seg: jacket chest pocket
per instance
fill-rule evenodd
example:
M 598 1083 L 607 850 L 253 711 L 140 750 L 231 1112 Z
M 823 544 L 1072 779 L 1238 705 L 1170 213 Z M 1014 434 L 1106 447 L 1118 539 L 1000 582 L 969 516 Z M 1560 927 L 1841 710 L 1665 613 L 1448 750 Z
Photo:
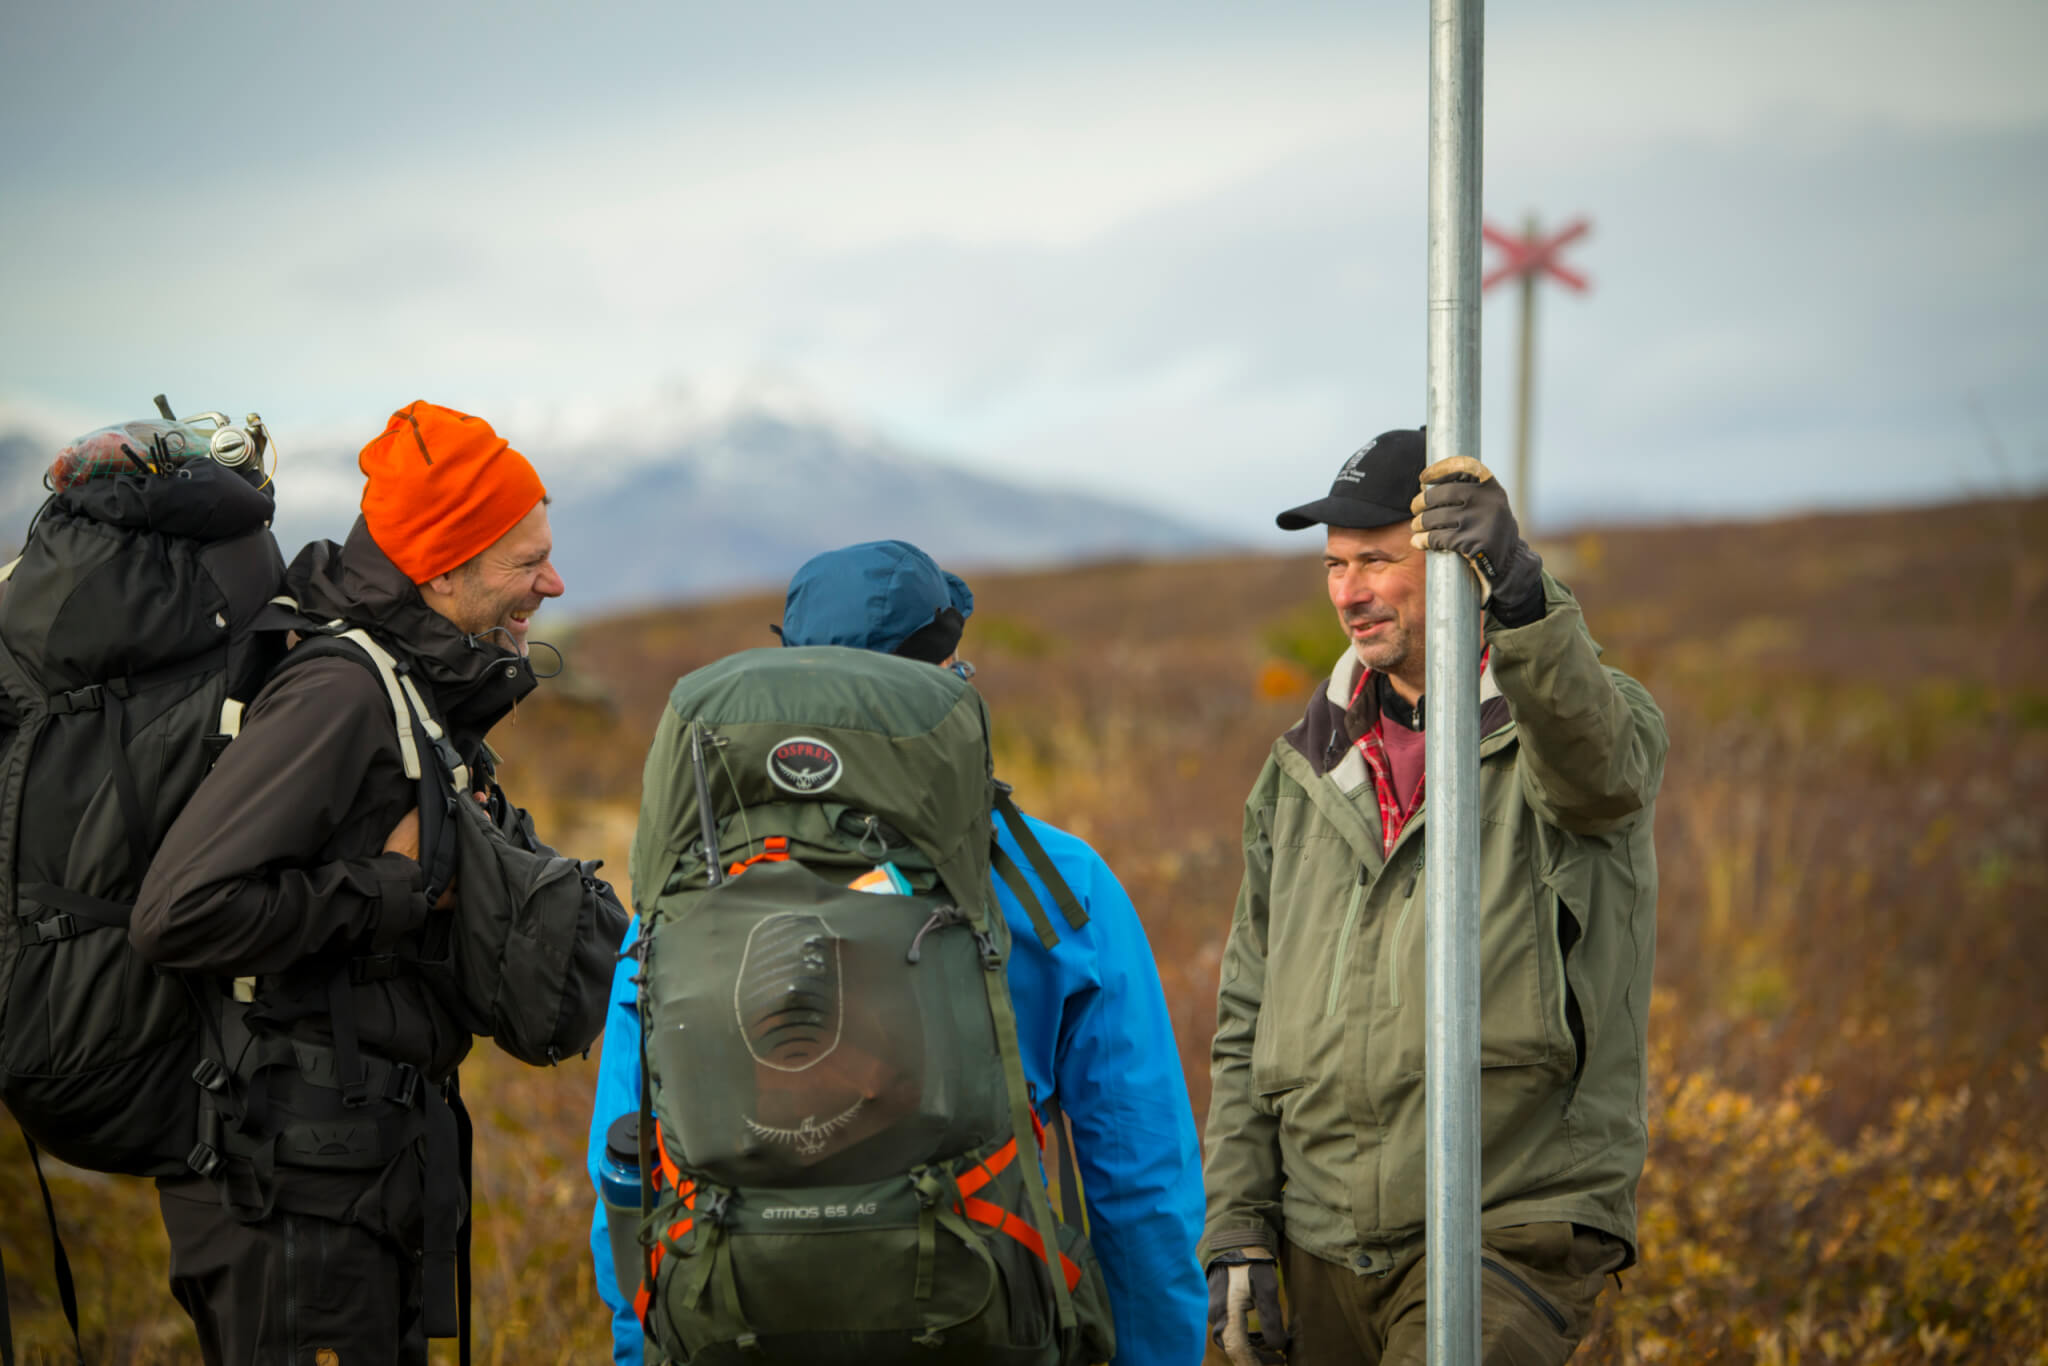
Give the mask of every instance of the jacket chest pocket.
M 1486 844 L 1504 839 L 1506 831 L 1486 828 L 1482 834 L 1479 965 L 1481 1013 L 1480 1058 L 1481 1068 L 1546 1067 L 1564 1081 L 1575 1072 L 1579 1059 L 1565 969 L 1565 949 L 1578 938 L 1578 925 L 1555 890 L 1541 882 L 1527 859 L 1492 856 Z M 1398 879 L 1384 909 L 1390 918 L 1378 968 L 1387 987 L 1380 995 L 1376 1032 L 1391 1043 L 1384 1054 L 1390 1083 L 1418 1079 L 1424 1071 L 1427 877 L 1418 864 L 1412 874 Z
M 1305 1079 L 1298 1040 L 1291 1040 L 1278 1012 L 1269 1008 L 1262 1010 L 1255 1035 L 1252 1056 L 1252 1069 L 1256 1108 L 1267 1114 L 1277 1113 L 1280 1097 L 1304 1084 Z

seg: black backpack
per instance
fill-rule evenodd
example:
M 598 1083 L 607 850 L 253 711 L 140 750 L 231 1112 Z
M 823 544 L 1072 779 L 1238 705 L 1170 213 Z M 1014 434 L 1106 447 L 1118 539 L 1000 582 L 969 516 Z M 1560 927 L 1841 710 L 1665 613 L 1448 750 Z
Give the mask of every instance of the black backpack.
M 101 469 L 52 495 L 33 522 L 20 557 L 0 572 L 0 1069 L 0 1099 L 32 1145 L 82 1169 L 147 1176 L 184 1174 L 196 1135 L 201 1014 L 187 983 L 146 963 L 130 949 L 125 926 L 157 844 L 228 741 L 282 649 L 283 639 L 255 622 L 283 581 L 284 563 L 269 526 L 275 502 L 253 466 L 223 464 L 209 454 L 222 445 L 192 425 L 155 421 L 124 424 L 130 469 Z M 70 1312 L 72 1295 L 59 1247 L 59 1282 Z

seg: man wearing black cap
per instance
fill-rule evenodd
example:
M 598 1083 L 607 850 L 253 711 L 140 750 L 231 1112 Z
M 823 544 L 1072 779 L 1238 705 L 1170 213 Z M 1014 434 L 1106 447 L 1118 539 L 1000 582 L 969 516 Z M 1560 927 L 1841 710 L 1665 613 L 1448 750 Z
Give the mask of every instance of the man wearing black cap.
M 1327 496 L 1278 515 L 1283 530 L 1324 525 L 1329 595 L 1351 644 L 1299 724 L 1276 743 L 1245 807 L 1245 873 L 1222 966 L 1207 1142 L 1205 1258 L 1212 1333 L 1234 1363 L 1423 1363 L 1425 1337 L 1424 902 L 1425 550 L 1463 554 L 1479 581 L 1486 641 L 1477 696 L 1433 702 L 1478 709 L 1480 846 L 1482 1362 L 1563 1363 L 1586 1331 L 1604 1277 L 1635 1261 L 1635 1191 L 1646 1151 L 1646 1037 L 1657 889 L 1651 823 L 1667 745 L 1661 714 L 1640 683 L 1601 664 L 1576 602 L 1522 538 L 1504 491 L 1482 464 L 1463 456 L 1426 466 L 1424 432 L 1400 429 L 1380 435 L 1345 462 Z M 1284 1275 L 1293 1318 L 1283 1324 L 1276 1287 Z

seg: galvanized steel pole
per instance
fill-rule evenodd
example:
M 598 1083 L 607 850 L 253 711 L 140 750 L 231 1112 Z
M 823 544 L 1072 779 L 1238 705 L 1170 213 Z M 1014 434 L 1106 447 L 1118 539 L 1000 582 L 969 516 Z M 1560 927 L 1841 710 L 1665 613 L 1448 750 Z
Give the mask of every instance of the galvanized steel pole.
M 1426 907 L 1427 1359 L 1434 1366 L 1475 1366 L 1479 1351 L 1479 1215 L 1478 728 L 1479 610 L 1475 580 L 1460 555 L 1431 552 L 1427 564 L 1426 694 Z M 1427 415 L 1430 459 L 1479 454 L 1483 0 L 1431 0 L 1429 159 Z
M 1525 536 L 1534 525 L 1533 477 L 1531 462 L 1531 438 L 1533 395 L 1533 363 L 1538 271 L 1524 272 L 1521 282 L 1521 313 L 1519 324 L 1515 462 L 1514 482 L 1509 490 Z M 1525 237 L 1529 240 L 1539 240 L 1537 219 L 1532 213 L 1527 220 Z

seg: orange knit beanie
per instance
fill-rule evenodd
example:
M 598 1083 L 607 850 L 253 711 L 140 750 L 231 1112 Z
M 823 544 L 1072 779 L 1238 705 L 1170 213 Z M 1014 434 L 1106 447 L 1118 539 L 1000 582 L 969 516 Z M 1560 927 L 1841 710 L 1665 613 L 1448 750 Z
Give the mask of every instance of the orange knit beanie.
M 367 480 L 360 507 L 372 539 L 413 582 L 422 583 L 462 565 L 503 536 L 541 501 L 546 491 L 530 463 L 482 419 L 420 400 L 393 414 L 384 432 L 361 450 L 358 463 Z

